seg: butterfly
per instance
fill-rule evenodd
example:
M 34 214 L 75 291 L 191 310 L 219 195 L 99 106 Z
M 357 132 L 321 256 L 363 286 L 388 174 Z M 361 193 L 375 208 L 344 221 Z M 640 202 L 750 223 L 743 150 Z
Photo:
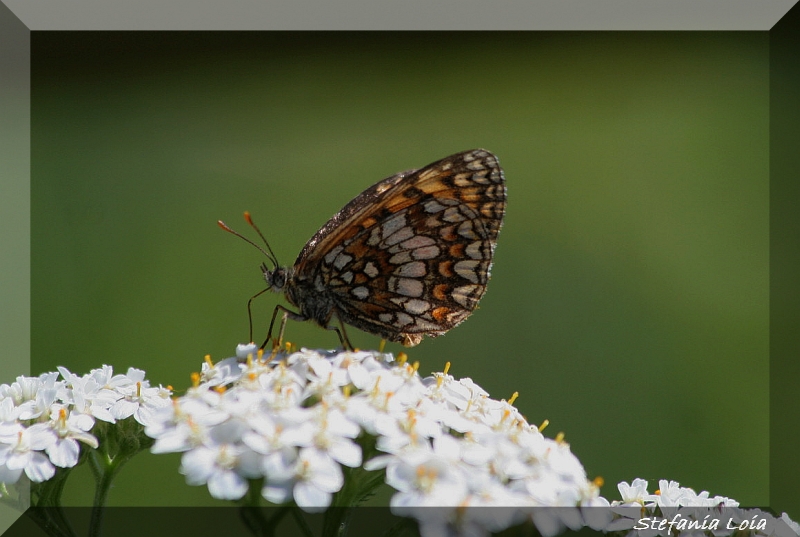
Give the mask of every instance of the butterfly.
M 454 154 L 419 169 L 397 173 L 373 185 L 344 206 L 306 244 L 291 267 L 281 266 L 263 235 L 246 212 L 245 217 L 266 245 L 266 251 L 219 220 L 219 226 L 257 247 L 270 261 L 259 266 L 268 287 L 252 297 L 248 303 L 266 291 L 282 292 L 297 312 L 278 304 L 274 310 L 263 349 L 272 338 L 274 348 L 280 347 L 287 319 L 312 322 L 336 332 L 344 348 L 353 348 L 345 331 L 346 324 L 405 346 L 416 346 L 426 335 L 433 338 L 443 334 L 469 317 L 486 291 L 498 235 L 506 210 L 506 189 L 504 175 L 496 156 L 487 150 L 475 149 Z M 271 336 L 278 312 L 283 312 L 278 338 Z

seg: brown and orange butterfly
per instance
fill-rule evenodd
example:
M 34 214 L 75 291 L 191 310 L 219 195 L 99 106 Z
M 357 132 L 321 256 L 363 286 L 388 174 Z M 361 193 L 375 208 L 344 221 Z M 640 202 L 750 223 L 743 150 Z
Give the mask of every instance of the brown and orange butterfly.
M 503 172 L 495 155 L 482 148 L 454 154 L 420 169 L 398 173 L 379 182 L 361 193 L 330 219 L 306 244 L 292 267 L 281 267 L 265 238 L 245 212 L 245 217 L 266 244 L 266 251 L 219 221 L 222 228 L 250 242 L 265 254 L 272 266 L 262 263 L 261 268 L 268 287 L 250 299 L 248 310 L 253 299 L 268 290 L 283 293 L 296 312 L 279 305 L 275 308 L 263 349 L 272 338 L 276 348 L 281 342 L 286 320 L 312 321 L 325 328 L 336 331 L 343 346 L 353 349 L 343 326 L 347 324 L 405 346 L 416 346 L 425 335 L 435 337 L 443 334 L 469 317 L 486 290 L 498 233 L 502 225 L 506 204 L 506 190 Z M 284 312 L 278 338 L 271 336 L 278 311 Z

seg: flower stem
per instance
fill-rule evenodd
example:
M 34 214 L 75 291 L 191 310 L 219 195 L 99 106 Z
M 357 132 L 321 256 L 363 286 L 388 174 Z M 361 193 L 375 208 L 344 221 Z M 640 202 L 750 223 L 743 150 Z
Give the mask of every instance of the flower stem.
M 90 466 L 95 478 L 95 492 L 88 536 L 93 537 L 99 537 L 101 533 L 101 528 L 105 507 L 113 480 L 124 465 L 139 452 L 148 447 L 152 442 L 144 436 L 142 427 L 131 418 L 117 422 L 115 427 L 107 427 L 106 442 L 97 449 L 91 451 L 88 457 Z
M 31 517 L 48 535 L 62 537 L 74 537 L 75 533 L 63 512 L 60 499 L 68 477 L 71 472 L 72 468 L 59 468 L 50 480 L 40 483 L 31 483 L 31 503 L 33 508 L 28 511 Z
M 104 454 L 95 450 L 90 455 L 91 466 L 95 475 L 96 483 L 95 493 L 90 521 L 89 532 L 89 537 L 98 537 L 101 533 L 101 529 L 105 506 L 113 479 L 119 469 L 118 465 Z
M 313 533 L 308 523 L 304 517 L 304 513 L 297 507 L 292 507 L 291 512 L 300 529 L 305 537 L 313 537 Z

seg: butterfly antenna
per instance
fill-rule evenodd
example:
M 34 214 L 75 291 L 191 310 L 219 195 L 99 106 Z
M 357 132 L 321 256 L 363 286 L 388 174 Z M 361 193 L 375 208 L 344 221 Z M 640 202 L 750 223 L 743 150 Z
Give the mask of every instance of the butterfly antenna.
M 241 234 L 231 228 L 221 220 L 216 223 L 224 230 L 240 238 L 256 248 L 261 252 L 277 267 L 278 265 L 277 260 L 274 254 L 258 228 L 254 226 L 250 218 L 249 213 L 245 212 L 245 219 L 253 226 L 264 241 L 267 247 L 268 251 Z
M 270 257 L 276 268 L 278 267 L 277 257 L 272 250 L 268 242 L 265 237 L 260 230 L 253 221 L 249 212 L 245 210 L 244 214 L 244 218 L 248 223 L 257 233 L 260 237 L 264 243 L 268 251 L 269 251 Z

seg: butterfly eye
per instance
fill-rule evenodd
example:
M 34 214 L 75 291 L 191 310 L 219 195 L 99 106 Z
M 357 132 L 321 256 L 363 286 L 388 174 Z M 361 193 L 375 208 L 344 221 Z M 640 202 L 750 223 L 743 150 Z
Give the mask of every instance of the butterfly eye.
M 262 270 L 264 273 L 267 283 L 273 291 L 278 292 L 282 291 L 286 283 L 286 271 L 283 267 L 279 267 L 271 271 L 267 269 L 266 265 L 262 265 Z

